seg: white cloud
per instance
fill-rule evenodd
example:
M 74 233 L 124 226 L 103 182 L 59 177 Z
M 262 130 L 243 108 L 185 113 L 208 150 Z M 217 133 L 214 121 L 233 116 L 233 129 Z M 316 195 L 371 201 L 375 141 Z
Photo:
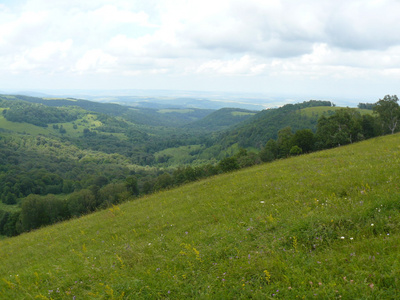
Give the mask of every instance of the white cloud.
M 112 70 L 117 60 L 116 58 L 104 52 L 100 49 L 94 49 L 88 51 L 77 61 L 75 70 L 81 73 L 86 72 L 100 72 L 100 73 L 113 71 Z
M 3 47 L 6 46 L 6 47 L 15 48 L 19 46 L 24 46 L 28 47 L 35 43 L 35 38 L 40 36 L 40 32 L 45 31 L 46 29 L 46 20 L 48 16 L 46 12 L 23 12 L 19 17 L 11 16 L 6 17 L 4 21 L 0 23 L 0 42 Z
M 243 55 L 240 59 L 224 60 L 213 60 L 206 62 L 199 66 L 197 70 L 198 73 L 215 74 L 220 74 L 232 76 L 235 75 L 256 75 L 261 73 L 266 69 L 266 64 L 259 63 L 253 58 L 248 55 Z
M 94 78 L 96 74 L 106 74 L 111 78 L 147 76 L 151 80 L 151 74 L 163 75 L 165 79 L 185 75 L 185 82 L 193 82 L 192 86 L 196 86 L 199 76 L 215 75 L 216 80 L 235 77 L 242 78 L 267 76 L 276 82 L 289 80 L 327 80 L 341 78 L 345 80 L 379 77 L 382 82 L 391 76 L 398 76 L 400 65 L 400 23 L 398 17 L 400 2 L 396 0 L 318 0 L 291 1 L 287 0 L 191 0 L 150 0 L 146 1 L 132 0 L 60 0 L 56 1 L 38 0 L 21 0 L 12 5 L 5 3 L 0 5 L 0 76 L 6 76 L 7 72 L 23 72 L 34 75 L 58 72 L 61 83 L 63 76 L 73 76 L 78 73 L 82 81 Z M 279 83 L 272 88 L 279 89 Z
M 112 5 L 106 5 L 90 13 L 94 17 L 102 22 L 111 23 L 136 23 L 142 26 L 148 26 L 152 27 L 148 20 L 148 15 L 142 11 L 136 13 L 119 9 Z
M 327 41 L 333 45 L 347 49 L 353 49 L 357 50 L 368 49 L 386 49 L 391 46 L 400 44 L 400 37 L 398 33 L 400 30 L 400 24 L 398 21 L 398 13 L 400 10 L 400 2 L 395 0 L 378 0 L 364 1 L 359 0 L 357 1 L 351 1 L 341 2 L 337 6 L 326 24 Z
M 29 57 L 33 60 L 39 62 L 44 62 L 47 60 L 57 59 L 61 59 L 66 57 L 74 42 L 70 39 L 67 40 L 62 42 L 46 42 L 38 47 L 32 48 L 29 52 Z

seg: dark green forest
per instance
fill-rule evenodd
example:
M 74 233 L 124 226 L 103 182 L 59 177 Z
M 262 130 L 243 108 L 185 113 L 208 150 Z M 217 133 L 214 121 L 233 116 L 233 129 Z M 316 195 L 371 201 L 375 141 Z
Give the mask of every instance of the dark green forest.
M 3 204 L 0 208 L 0 235 L 11 236 L 60 221 L 85 214 L 137 197 L 211 176 L 270 161 L 353 143 L 381 135 L 397 133 L 400 111 L 397 96 L 388 95 L 374 103 L 360 103 L 358 108 L 339 108 L 329 101 L 312 100 L 257 112 L 240 109 L 223 109 L 216 111 L 193 109 L 140 109 L 114 104 L 106 104 L 74 99 L 46 99 L 31 97 L 2 95 L 0 100 L 0 199 Z M 187 159 L 181 164 L 176 164 L 177 151 L 183 151 Z

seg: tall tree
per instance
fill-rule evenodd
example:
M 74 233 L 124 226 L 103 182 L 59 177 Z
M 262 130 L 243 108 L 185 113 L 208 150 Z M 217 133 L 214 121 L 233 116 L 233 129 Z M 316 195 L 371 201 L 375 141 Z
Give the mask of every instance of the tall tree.
M 278 131 L 278 137 L 277 142 L 279 150 L 279 157 L 282 158 L 288 156 L 291 148 L 293 146 L 292 141 L 293 134 L 292 129 L 290 126 L 288 126 Z
M 395 95 L 389 96 L 391 95 L 386 95 L 384 98 L 379 100 L 375 105 L 373 109 L 375 114 L 377 113 L 381 122 L 382 127 L 384 131 L 383 133 L 387 132 L 387 128 L 393 134 L 397 128 L 398 122 L 400 118 L 400 108 L 398 102 L 399 98 Z

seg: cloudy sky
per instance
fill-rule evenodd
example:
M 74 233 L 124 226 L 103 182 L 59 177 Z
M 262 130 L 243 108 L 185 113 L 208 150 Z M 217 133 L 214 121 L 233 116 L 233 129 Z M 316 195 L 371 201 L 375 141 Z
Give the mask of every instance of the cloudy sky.
M 0 90 L 11 89 L 161 89 L 207 91 L 254 92 L 269 95 L 300 95 L 333 99 L 342 97 L 375 102 L 387 94 L 400 94 L 400 0 L 178 0 L 0 0 Z

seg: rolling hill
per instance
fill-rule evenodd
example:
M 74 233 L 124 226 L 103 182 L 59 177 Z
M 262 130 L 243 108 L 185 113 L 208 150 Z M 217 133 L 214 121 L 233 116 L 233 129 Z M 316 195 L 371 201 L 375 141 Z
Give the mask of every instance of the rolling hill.
M 141 107 L 134 107 L 111 103 L 102 103 L 80 99 L 68 98 L 43 98 L 18 95 L 0 95 L 0 100 L 11 101 L 15 102 L 20 101 L 37 104 L 40 104 L 49 107 L 64 107 L 78 107 L 86 111 L 104 114 L 114 117 L 119 117 L 127 121 L 137 125 L 154 126 L 161 126 L 174 127 L 183 125 L 203 118 L 214 111 L 210 109 L 184 108 L 186 109 L 173 108 L 165 109 Z
M 396 134 L 333 149 L 282 160 L 207 179 L 129 202 L 89 215 L 0 241 L 0 299 L 144 299 L 148 298 L 165 299 L 206 298 L 219 299 L 293 299 L 297 298 L 310 299 L 398 299 L 400 295 L 400 250 L 399 178 L 400 136 Z
M 240 123 L 223 132 L 217 142 L 225 148 L 229 147 L 234 144 L 244 148 L 254 148 L 259 149 L 265 146 L 266 142 L 270 139 L 276 139 L 280 129 L 290 126 L 293 132 L 303 129 L 307 129 L 316 130 L 318 119 L 323 115 L 328 116 L 332 115 L 338 110 L 343 109 L 343 107 L 336 107 L 329 101 L 311 100 L 295 104 L 288 104 L 278 108 L 263 110 Z M 357 109 L 362 114 L 371 114 L 373 110 Z
M 244 109 L 232 108 L 222 108 L 208 115 L 201 119 L 188 124 L 184 127 L 189 128 L 194 128 L 206 130 L 211 132 L 223 130 L 227 129 L 250 118 L 258 113 L 257 111 L 252 111 Z

